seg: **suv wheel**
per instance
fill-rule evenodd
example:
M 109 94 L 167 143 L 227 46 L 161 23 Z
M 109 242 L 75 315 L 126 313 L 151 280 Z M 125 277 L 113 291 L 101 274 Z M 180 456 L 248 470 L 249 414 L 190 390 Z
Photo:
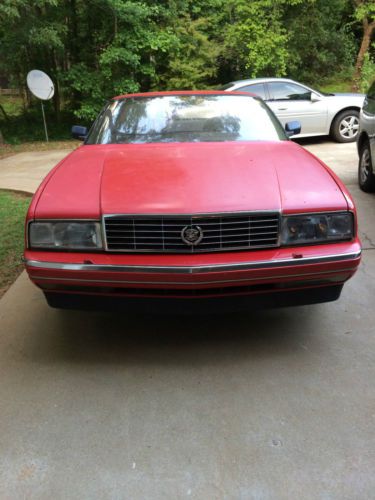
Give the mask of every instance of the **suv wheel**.
M 373 169 L 370 149 L 370 145 L 367 141 L 362 147 L 360 154 L 358 172 L 358 179 L 359 185 L 362 190 L 366 192 L 371 192 L 375 191 L 375 177 Z
M 353 109 L 349 109 L 342 112 L 337 115 L 333 122 L 331 132 L 334 139 L 338 142 L 344 143 L 349 142 L 354 142 L 358 134 L 359 128 L 359 112 Z

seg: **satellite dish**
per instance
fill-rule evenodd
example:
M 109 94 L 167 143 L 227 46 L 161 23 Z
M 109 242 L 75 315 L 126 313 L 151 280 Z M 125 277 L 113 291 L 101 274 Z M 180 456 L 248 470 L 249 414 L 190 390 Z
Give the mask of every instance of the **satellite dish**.
M 42 100 L 48 100 L 52 98 L 54 94 L 54 85 L 52 81 L 49 76 L 45 73 L 39 70 L 31 70 L 27 75 L 27 84 L 29 89 L 34 96 Z
M 33 95 L 41 100 L 41 105 L 44 125 L 46 140 L 48 143 L 48 133 L 43 104 L 42 100 L 48 100 L 52 98 L 54 94 L 54 85 L 52 81 L 49 76 L 45 73 L 39 70 L 31 70 L 27 75 L 27 85 L 29 89 Z

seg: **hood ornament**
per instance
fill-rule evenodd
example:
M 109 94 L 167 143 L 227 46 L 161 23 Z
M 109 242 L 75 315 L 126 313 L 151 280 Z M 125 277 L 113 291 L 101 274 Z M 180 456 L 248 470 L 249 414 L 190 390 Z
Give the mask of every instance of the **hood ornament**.
M 190 225 L 184 227 L 181 232 L 181 237 L 183 242 L 189 246 L 195 246 L 199 244 L 202 240 L 203 236 L 203 232 L 201 228 L 202 227 Z

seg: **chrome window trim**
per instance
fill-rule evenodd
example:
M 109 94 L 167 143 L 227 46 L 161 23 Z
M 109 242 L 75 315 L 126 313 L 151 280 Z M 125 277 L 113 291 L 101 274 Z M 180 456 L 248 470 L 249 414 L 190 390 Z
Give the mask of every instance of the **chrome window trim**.
M 50 269 L 70 271 L 94 271 L 105 272 L 146 273 L 197 274 L 211 272 L 236 271 L 256 269 L 263 269 L 290 266 L 297 266 L 309 264 L 315 264 L 355 260 L 361 256 L 361 251 L 323 256 L 282 259 L 276 259 L 272 261 L 247 262 L 231 264 L 220 264 L 189 266 L 153 266 L 98 264 L 79 264 L 52 262 L 46 262 L 34 260 L 25 260 L 26 267 L 42 269 Z
M 274 78 L 271 77 L 267 78 L 263 78 L 247 79 L 238 81 L 234 81 L 232 87 L 225 90 L 226 91 L 236 91 L 240 90 L 240 86 L 245 86 L 250 85 L 254 83 L 262 83 L 266 85 L 277 82 L 282 82 L 293 83 L 305 88 L 308 90 L 313 92 L 324 98 L 326 96 L 319 91 L 299 82 L 286 78 Z
M 343 214 L 350 213 L 354 218 L 354 214 L 353 210 L 346 209 L 341 209 L 339 210 L 319 211 L 309 212 L 311 211 L 303 212 L 286 212 L 288 213 L 283 212 L 282 214 L 282 218 L 286 217 L 297 216 L 318 215 L 326 215 L 342 213 Z

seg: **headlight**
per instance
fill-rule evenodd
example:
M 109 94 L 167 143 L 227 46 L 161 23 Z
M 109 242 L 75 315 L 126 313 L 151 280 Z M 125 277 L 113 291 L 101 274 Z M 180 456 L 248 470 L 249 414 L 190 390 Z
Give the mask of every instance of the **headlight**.
M 103 248 L 101 234 L 100 223 L 94 222 L 62 221 L 64 222 L 32 222 L 29 226 L 29 248 L 63 250 L 93 250 Z
M 318 214 L 291 216 L 283 217 L 282 225 L 281 240 L 281 245 L 293 245 L 309 243 L 320 243 L 344 240 L 350 240 L 354 235 L 353 215 L 348 212 L 343 213 Z

